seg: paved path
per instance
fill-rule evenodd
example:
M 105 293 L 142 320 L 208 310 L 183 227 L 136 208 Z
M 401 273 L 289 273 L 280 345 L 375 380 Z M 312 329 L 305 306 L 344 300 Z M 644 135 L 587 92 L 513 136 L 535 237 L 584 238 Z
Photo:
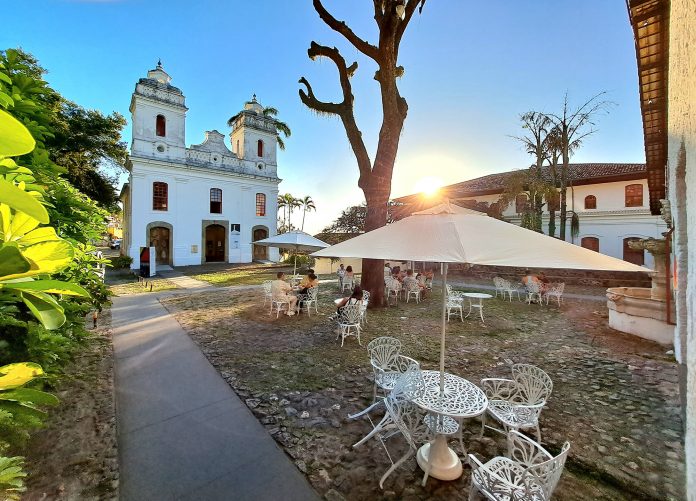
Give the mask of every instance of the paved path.
M 206 359 L 198 348 L 158 301 L 156 295 L 142 294 L 114 298 L 112 312 L 115 358 L 115 381 L 120 469 L 120 500 L 169 500 L 174 499 L 237 500 L 254 499 L 312 500 L 319 499 L 306 480 L 239 398 Z

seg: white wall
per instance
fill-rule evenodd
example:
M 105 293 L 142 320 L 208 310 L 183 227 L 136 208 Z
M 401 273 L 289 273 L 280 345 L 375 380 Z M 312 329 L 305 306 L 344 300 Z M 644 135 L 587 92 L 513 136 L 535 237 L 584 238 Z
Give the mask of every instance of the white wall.
M 132 171 L 130 187 L 132 204 L 130 234 L 130 247 L 127 252 L 134 259 L 133 268 L 139 267 L 139 248 L 150 244 L 146 229 L 149 223 L 160 221 L 171 224 L 173 228 L 172 257 L 174 266 L 196 265 L 205 262 L 202 221 L 226 221 L 230 224 L 241 224 L 239 239 L 236 249 L 232 239 L 236 236 L 228 232 L 229 245 L 228 262 L 235 263 L 252 261 L 252 229 L 261 225 L 267 228 L 270 236 L 276 233 L 277 196 L 278 187 L 274 179 L 247 179 L 204 169 L 194 169 L 185 166 L 132 157 Z M 168 183 L 168 211 L 158 211 L 152 209 L 152 184 L 157 181 Z M 223 193 L 222 214 L 210 214 L 210 188 L 221 188 Z M 266 216 L 256 216 L 256 193 L 264 193 L 266 197 Z M 269 260 L 278 260 L 277 249 L 269 249 Z M 192 246 L 198 246 L 197 252 L 193 252 Z

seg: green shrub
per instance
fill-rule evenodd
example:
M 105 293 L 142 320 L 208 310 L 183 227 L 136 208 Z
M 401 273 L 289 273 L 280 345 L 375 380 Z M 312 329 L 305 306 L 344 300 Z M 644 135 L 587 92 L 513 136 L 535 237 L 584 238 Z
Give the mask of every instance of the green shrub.
M 111 259 L 112 267 L 117 269 L 130 268 L 133 261 L 133 257 L 122 255 Z

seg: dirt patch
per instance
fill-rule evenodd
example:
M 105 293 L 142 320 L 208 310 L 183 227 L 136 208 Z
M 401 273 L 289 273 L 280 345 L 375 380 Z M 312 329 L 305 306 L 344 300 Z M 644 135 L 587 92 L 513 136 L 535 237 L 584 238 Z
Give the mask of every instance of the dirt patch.
M 367 420 L 349 421 L 346 416 L 369 405 L 372 395 L 372 384 L 365 344 L 377 336 L 388 335 L 401 339 L 404 353 L 419 360 L 425 370 L 437 368 L 439 348 L 439 293 L 419 304 L 400 302 L 398 306 L 369 312 L 361 347 L 351 337 L 341 349 L 333 324 L 326 316 L 334 311 L 332 302 L 339 294 L 334 284 L 320 288 L 320 316 L 271 317 L 259 291 L 218 291 L 162 300 L 211 361 L 321 494 L 333 499 L 388 499 L 467 498 L 470 473 L 466 465 L 464 476 L 452 483 L 431 479 L 424 488 L 419 485 L 422 473 L 412 458 L 388 479 L 382 492 L 377 483 L 389 465 L 386 454 L 375 439 L 356 450 L 350 447 L 371 429 Z M 558 451 L 565 440 L 571 441 L 571 457 L 554 497 L 568 500 L 681 499 L 684 480 L 676 365 L 659 345 L 617 333 L 606 326 L 606 307 L 595 301 L 574 300 L 560 308 L 491 299 L 484 304 L 485 325 L 474 319 L 449 322 L 446 361 L 447 370 L 477 383 L 483 377 L 508 377 L 504 359 L 532 363 L 545 369 L 554 380 L 554 391 L 541 417 L 542 443 L 552 451 Z M 482 460 L 505 453 L 505 437 L 488 431 L 479 439 L 480 424 L 475 419 L 465 424 L 465 445 Z
M 100 319 L 100 325 L 69 367 L 55 392 L 60 400 L 60 406 L 51 410 L 45 428 L 34 434 L 26 451 L 28 478 L 24 500 L 116 500 L 118 496 L 118 464 L 113 386 L 113 354 L 111 341 L 110 310 L 105 310 Z

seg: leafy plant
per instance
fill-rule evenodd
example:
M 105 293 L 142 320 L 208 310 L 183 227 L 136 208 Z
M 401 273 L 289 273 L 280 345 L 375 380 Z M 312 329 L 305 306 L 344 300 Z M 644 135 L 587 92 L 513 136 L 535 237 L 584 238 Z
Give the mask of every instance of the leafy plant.
M 112 266 L 115 268 L 130 268 L 132 263 L 133 259 L 129 256 L 122 255 L 111 259 Z
M 0 457 L 0 495 L 4 499 L 13 501 L 21 499 L 21 493 L 25 491 L 24 482 L 24 478 L 28 475 L 23 470 L 24 462 L 24 458 L 20 457 Z

